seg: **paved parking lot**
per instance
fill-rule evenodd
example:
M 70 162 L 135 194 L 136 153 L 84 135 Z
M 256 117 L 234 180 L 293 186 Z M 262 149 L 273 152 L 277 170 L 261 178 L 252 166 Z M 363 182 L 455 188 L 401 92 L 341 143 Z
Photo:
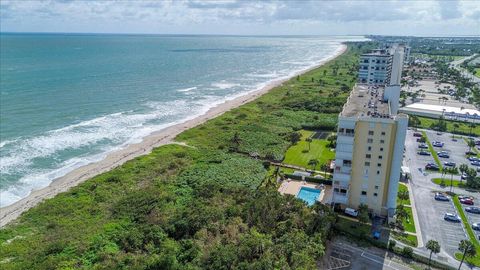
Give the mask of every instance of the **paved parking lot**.
M 437 201 L 433 198 L 436 191 L 446 192 L 450 190 L 450 187 L 441 187 L 431 182 L 431 178 L 440 177 L 440 172 L 425 171 L 424 168 L 427 163 L 434 162 L 433 156 L 422 156 L 417 154 L 418 146 L 417 137 L 413 137 L 414 130 L 408 130 L 406 140 L 404 166 L 410 167 L 411 179 L 410 183 L 414 200 L 414 205 L 416 209 L 423 243 L 433 239 L 439 242 L 441 246 L 441 253 L 436 258 L 440 260 L 447 257 L 452 258 L 454 253 L 458 252 L 458 243 L 463 239 L 467 239 L 462 223 L 455 223 L 443 220 L 445 212 L 457 213 L 452 201 L 447 202 Z M 456 142 L 452 142 L 449 134 L 436 135 L 436 133 L 426 131 L 430 141 L 437 140 L 444 142 L 445 144 L 443 148 L 452 152 L 450 160 L 456 162 L 458 166 L 463 163 L 467 163 L 464 154 L 467 148 L 466 143 L 459 138 Z M 459 193 L 466 193 L 478 198 L 478 195 L 454 187 L 453 191 Z M 474 219 L 480 221 L 480 215 Z M 454 176 L 454 179 L 459 179 L 459 176 Z M 450 142 L 446 140 L 450 138 Z M 423 249 L 427 252 L 424 246 Z
M 469 225 L 471 226 L 471 224 L 476 223 L 480 223 L 480 214 L 476 214 L 467 212 L 464 210 L 464 212 L 467 217 Z M 474 233 L 477 235 L 477 239 L 480 234 L 480 231 L 475 231 L 474 229 Z M 468 205 L 462 205 L 463 209 L 465 209 L 465 207 L 468 207 Z
M 430 142 L 437 141 L 443 142 L 445 144 L 442 148 L 438 147 L 433 147 L 437 152 L 441 151 L 445 151 L 449 153 L 450 157 L 448 158 L 439 158 L 442 163 L 446 161 L 450 161 L 455 162 L 457 167 L 463 164 L 468 164 L 472 168 L 477 169 L 477 167 L 470 165 L 470 161 L 466 157 L 465 152 L 469 151 L 466 143 L 463 138 L 458 137 L 454 142 L 451 134 L 447 133 L 440 133 L 440 136 L 437 132 L 431 131 L 426 131 L 427 136 Z
M 458 214 L 452 201 L 437 201 L 432 198 L 435 211 L 437 217 L 430 222 L 438 222 L 440 225 L 441 245 L 448 253 L 452 255 L 456 252 L 458 252 L 458 245 L 460 241 L 467 238 L 463 226 L 461 222 L 457 223 L 449 221 L 445 221 L 443 217 L 445 213 L 456 213 Z

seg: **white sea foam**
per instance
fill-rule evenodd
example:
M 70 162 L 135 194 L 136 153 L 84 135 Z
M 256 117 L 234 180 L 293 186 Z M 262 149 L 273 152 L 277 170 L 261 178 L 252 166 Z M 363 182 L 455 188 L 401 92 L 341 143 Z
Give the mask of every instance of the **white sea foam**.
M 188 88 L 178 89 L 177 92 L 189 92 L 197 89 L 197 87 L 192 87 Z
M 236 86 L 238 86 L 241 84 L 234 83 L 230 83 L 224 80 L 220 81 L 222 82 L 216 82 L 211 84 L 212 86 L 223 90 L 226 89 L 232 88 Z

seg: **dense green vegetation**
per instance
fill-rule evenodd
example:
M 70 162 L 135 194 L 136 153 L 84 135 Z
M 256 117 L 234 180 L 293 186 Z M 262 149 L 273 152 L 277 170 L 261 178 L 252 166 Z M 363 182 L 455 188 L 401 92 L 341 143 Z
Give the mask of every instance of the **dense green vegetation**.
M 188 146 L 172 145 L 159 147 L 150 154 L 128 162 L 113 170 L 93 178 L 74 188 L 42 203 L 26 212 L 15 222 L 0 230 L 0 268 L 5 269 L 313 269 L 324 252 L 324 244 L 334 220 L 334 215 L 329 208 L 317 204 L 311 208 L 292 196 L 280 196 L 275 182 L 269 173 L 274 171 L 263 160 L 282 160 L 288 147 L 295 143 L 296 134 L 301 128 L 311 129 L 334 130 L 338 113 L 355 81 L 359 49 L 367 45 L 349 45 L 349 51 L 328 64 L 289 81 L 256 100 L 179 135 L 176 140 L 185 142 Z
M 285 158 L 282 163 L 300 166 L 306 168 L 318 170 L 321 170 L 322 165 L 328 164 L 329 160 L 335 159 L 335 154 L 329 146 L 330 141 L 323 139 L 312 139 L 309 143 L 308 139 L 312 136 L 314 132 L 310 131 L 302 130 L 300 131 L 301 137 L 300 141 L 290 147 L 285 154 Z M 316 160 L 318 164 L 314 165 L 316 164 L 311 163 L 312 160 Z
M 411 203 L 409 198 L 408 197 L 408 189 L 406 185 L 402 183 L 399 183 L 398 193 L 397 198 L 397 205 L 410 205 Z
M 433 177 L 432 182 L 438 185 L 445 186 L 450 186 L 464 188 L 466 187 L 465 183 L 467 182 L 465 181 L 456 180 L 452 180 L 449 178 L 434 178 Z

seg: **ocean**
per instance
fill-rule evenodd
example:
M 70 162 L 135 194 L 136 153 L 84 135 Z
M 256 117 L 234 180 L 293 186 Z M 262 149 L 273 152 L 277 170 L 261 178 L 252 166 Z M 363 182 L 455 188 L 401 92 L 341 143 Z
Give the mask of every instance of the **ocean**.
M 48 186 L 53 180 L 79 167 L 102 159 L 110 152 L 141 141 L 145 136 L 169 126 L 191 119 L 206 112 L 210 108 L 225 101 L 258 89 L 276 80 L 288 77 L 297 72 L 309 68 L 335 53 L 344 41 L 366 40 L 362 37 L 346 36 L 293 37 L 203 36 L 138 35 L 54 34 L 13 34 L 1 33 L 0 41 L 0 207 L 7 206 L 27 196 L 33 190 Z

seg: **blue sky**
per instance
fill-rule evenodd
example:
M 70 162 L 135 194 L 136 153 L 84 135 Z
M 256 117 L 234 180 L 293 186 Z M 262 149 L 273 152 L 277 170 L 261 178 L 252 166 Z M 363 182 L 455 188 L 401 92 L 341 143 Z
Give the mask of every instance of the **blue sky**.
M 480 0 L 456 1 L 458 0 L 404 1 L 379 0 L 375 1 L 272 1 L 239 0 L 211 1 L 187 0 L 183 1 L 161 1 L 139 0 L 134 1 L 56 0 L 37 1 L 19 0 L 0 0 L 0 31 L 5 32 L 61 32 L 136 33 L 181 34 L 229 34 L 254 35 L 301 34 L 324 35 L 334 34 L 339 35 L 361 35 L 365 34 L 443 36 L 448 35 L 480 35 Z

